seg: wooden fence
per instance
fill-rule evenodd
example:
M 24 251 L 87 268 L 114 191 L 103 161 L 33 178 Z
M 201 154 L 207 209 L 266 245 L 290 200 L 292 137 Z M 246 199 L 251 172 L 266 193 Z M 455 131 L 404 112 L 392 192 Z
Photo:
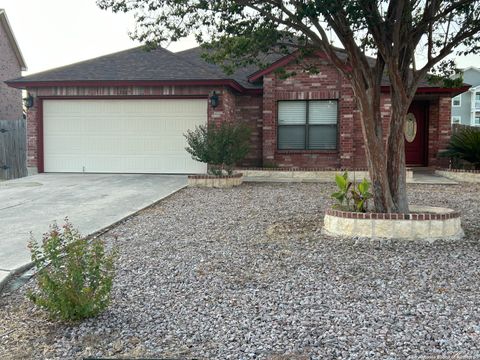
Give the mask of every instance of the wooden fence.
M 7 180 L 27 176 L 26 155 L 26 122 L 25 118 L 20 120 L 0 120 L 0 179 Z

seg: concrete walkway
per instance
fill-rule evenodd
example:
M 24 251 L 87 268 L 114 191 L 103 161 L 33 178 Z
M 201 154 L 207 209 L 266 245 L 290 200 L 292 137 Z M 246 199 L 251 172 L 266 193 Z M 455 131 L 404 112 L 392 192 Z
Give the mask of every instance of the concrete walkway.
M 31 232 L 35 238 L 40 240 L 43 233 L 47 231 L 50 223 L 56 221 L 61 225 L 65 216 L 85 235 L 90 235 L 154 203 L 186 186 L 187 176 L 161 175 L 77 174 L 42 174 L 10 181 L 0 182 L 0 289 L 7 278 L 27 265 L 30 261 L 30 254 L 27 247 Z

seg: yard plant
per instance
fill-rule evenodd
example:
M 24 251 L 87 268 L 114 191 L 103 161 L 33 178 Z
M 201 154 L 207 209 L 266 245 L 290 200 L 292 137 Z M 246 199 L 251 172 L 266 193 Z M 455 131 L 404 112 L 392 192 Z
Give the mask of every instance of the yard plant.
M 480 0 L 227 0 L 217 1 L 195 0 L 97 0 L 99 7 L 117 12 L 134 12 L 137 25 L 131 36 L 153 48 L 192 35 L 205 48 L 204 59 L 221 65 L 228 74 L 238 69 L 254 65 L 258 68 L 266 68 L 270 54 L 291 55 L 291 59 L 301 65 L 306 73 L 319 73 L 318 62 L 310 60 L 324 56 L 350 83 L 358 106 L 376 212 L 389 213 L 408 213 L 404 127 L 408 110 L 418 89 L 427 78 L 446 87 L 462 87 L 462 77 L 451 80 L 457 72 L 448 56 L 476 53 L 480 50 Z M 387 89 L 391 100 L 391 116 L 388 129 L 383 128 L 381 97 Z M 389 78 L 388 89 L 383 88 L 383 78 Z
M 349 180 L 348 172 L 346 172 L 342 175 L 335 175 L 335 181 L 339 190 L 330 195 L 339 202 L 334 207 L 341 210 L 359 212 L 366 212 L 368 209 L 368 201 L 372 198 L 372 194 L 369 192 L 370 184 L 365 178 L 357 185 Z
M 470 128 L 465 128 L 452 135 L 451 139 L 446 151 L 442 152 L 440 156 L 449 157 L 456 160 L 464 160 L 471 164 L 475 169 L 480 170 L 480 132 L 478 129 Z
M 250 150 L 250 146 L 249 142 L 251 130 L 246 126 L 242 124 L 234 124 L 226 122 L 219 124 L 210 124 L 209 126 L 201 125 L 196 127 L 195 130 L 189 130 L 185 135 L 188 146 L 186 150 L 191 154 L 193 159 L 197 161 L 209 164 L 209 173 L 215 175 L 232 174 L 235 165 L 244 159 Z
M 103 242 L 97 238 L 90 241 L 82 237 L 67 219 L 61 228 L 55 223 L 51 225 L 49 231 L 44 235 L 41 244 L 32 237 L 29 245 L 31 252 L 31 258 L 37 270 L 37 289 L 28 293 L 28 297 L 37 305 L 48 311 L 52 318 L 57 318 L 68 321 L 73 321 L 95 316 L 105 309 L 109 304 L 114 272 L 114 253 L 107 254 Z

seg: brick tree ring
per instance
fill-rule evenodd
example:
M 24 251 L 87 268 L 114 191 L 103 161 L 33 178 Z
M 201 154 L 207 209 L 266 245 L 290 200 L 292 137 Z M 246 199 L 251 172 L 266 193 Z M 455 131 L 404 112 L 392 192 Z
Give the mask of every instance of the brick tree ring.
M 393 239 L 416 240 L 457 239 L 462 238 L 464 234 L 461 225 L 460 214 L 452 209 L 438 207 L 418 206 L 412 205 L 410 208 L 411 214 L 405 214 L 361 213 L 335 210 L 331 209 L 326 211 L 323 231 L 327 234 L 346 237 L 383 238 Z

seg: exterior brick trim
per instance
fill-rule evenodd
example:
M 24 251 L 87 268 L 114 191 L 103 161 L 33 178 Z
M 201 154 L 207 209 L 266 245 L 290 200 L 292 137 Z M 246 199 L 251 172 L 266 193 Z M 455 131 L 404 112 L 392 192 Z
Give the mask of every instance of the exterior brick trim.
M 476 170 L 458 169 L 442 168 L 438 167 L 437 170 L 449 172 L 460 173 L 465 173 L 480 174 L 480 170 Z
M 460 213 L 456 211 L 442 214 L 428 213 L 400 214 L 402 213 L 363 213 L 344 211 L 332 209 L 326 210 L 326 215 L 343 218 L 354 219 L 366 219 L 389 220 L 416 220 L 420 221 L 425 220 L 445 220 L 452 219 L 460 217 Z

